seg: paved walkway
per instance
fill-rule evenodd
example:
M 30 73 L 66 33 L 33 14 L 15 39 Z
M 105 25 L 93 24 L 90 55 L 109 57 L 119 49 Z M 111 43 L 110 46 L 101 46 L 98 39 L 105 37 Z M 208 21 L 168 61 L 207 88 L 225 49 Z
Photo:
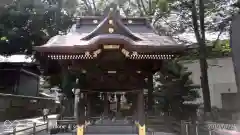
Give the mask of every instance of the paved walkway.
M 136 133 L 131 131 L 137 130 L 126 120 L 118 120 L 114 121 L 108 120 L 99 120 L 94 124 L 98 126 L 94 127 L 93 126 L 88 128 L 91 132 L 91 135 L 96 135 L 93 133 L 98 133 L 99 131 L 103 131 L 106 133 L 108 131 L 114 132 L 114 135 L 122 134 L 123 131 L 126 134 L 124 135 L 136 135 Z M 32 127 L 34 122 L 38 125 L 44 124 L 42 117 L 36 117 L 38 118 L 23 119 L 21 120 L 11 121 L 8 123 L 0 122 L 0 135 L 4 135 L 8 133 L 13 131 L 12 129 L 8 130 L 7 131 L 7 127 L 16 126 L 17 124 L 17 131 L 23 129 L 29 128 Z M 49 118 L 50 122 L 49 123 L 49 127 L 51 127 L 56 124 L 56 115 L 50 115 Z M 154 131 L 154 134 L 157 135 L 176 135 L 172 133 L 161 132 Z M 32 129 L 28 129 L 30 130 L 23 131 L 19 133 L 15 134 L 18 135 L 24 135 L 28 134 L 32 132 Z M 45 131 L 43 131 L 36 134 L 37 135 L 50 135 Z M 46 125 L 39 127 L 36 128 L 36 131 L 38 131 L 46 128 Z M 59 133 L 56 135 L 72 135 L 72 133 Z M 152 135 L 149 131 L 147 134 L 148 135 Z M 120 125 L 126 125 L 122 127 Z M 95 130 L 97 132 L 92 132 Z M 107 125 L 107 127 L 105 126 L 103 125 Z M 110 134 L 113 135 L 113 133 Z
M 44 122 L 42 118 L 43 117 L 37 117 L 35 118 L 31 118 L 27 119 L 17 120 L 10 121 L 0 122 L 0 135 L 5 135 L 5 134 L 13 132 L 13 128 L 12 127 L 16 126 L 16 131 L 17 131 L 28 128 L 33 127 L 33 123 L 36 123 L 36 125 L 40 125 L 44 124 Z M 54 125 L 55 125 L 56 121 L 56 115 L 49 115 L 49 127 L 50 127 Z M 30 129 L 28 130 L 26 130 L 18 133 L 15 135 L 25 135 L 32 132 L 34 130 Z M 36 131 L 38 131 L 46 128 L 46 125 L 42 125 L 44 126 L 40 126 L 36 128 Z M 46 131 L 44 132 L 45 134 L 42 134 L 43 132 L 39 135 L 46 135 L 46 132 Z

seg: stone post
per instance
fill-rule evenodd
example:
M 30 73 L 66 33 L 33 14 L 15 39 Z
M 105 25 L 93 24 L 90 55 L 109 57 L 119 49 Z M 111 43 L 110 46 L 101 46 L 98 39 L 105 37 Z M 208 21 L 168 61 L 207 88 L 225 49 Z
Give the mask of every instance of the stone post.
M 142 90 L 140 90 L 138 94 L 138 112 L 139 128 L 139 135 L 144 135 L 146 134 L 145 121 L 145 112 L 144 97 L 144 91 Z
M 79 111 L 78 113 L 78 111 L 80 100 L 80 89 L 75 89 L 74 92 L 75 95 L 74 100 L 74 117 L 77 119 Z
M 87 117 L 89 123 L 91 120 L 91 95 L 89 92 L 87 95 Z
M 75 100 L 74 111 L 74 115 L 76 119 L 77 127 L 77 135 L 83 135 L 84 133 L 84 126 L 85 122 L 84 111 L 85 111 L 84 107 L 84 103 L 80 101 L 83 101 L 84 95 L 83 97 L 83 93 L 80 93 L 80 89 L 75 89 Z
M 153 113 L 153 103 L 154 105 L 153 96 L 153 76 L 151 73 L 148 77 L 148 99 L 147 97 L 148 101 L 147 99 L 148 105 L 148 113 Z

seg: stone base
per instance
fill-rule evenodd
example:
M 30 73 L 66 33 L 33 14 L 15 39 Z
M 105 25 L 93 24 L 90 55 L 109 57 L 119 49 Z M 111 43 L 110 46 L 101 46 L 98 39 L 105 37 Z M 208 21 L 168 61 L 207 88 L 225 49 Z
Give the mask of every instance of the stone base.
M 240 107 L 238 103 L 240 103 L 240 93 L 224 93 L 221 95 L 222 101 L 222 107 L 224 110 L 236 112 L 240 112 Z
M 240 103 L 240 93 L 223 93 L 222 96 L 222 101 L 223 105 L 222 108 L 227 111 L 229 111 L 229 112 L 232 116 L 232 120 L 235 121 L 239 121 L 240 119 L 240 107 L 238 103 Z
M 213 116 L 212 116 L 211 112 L 205 112 L 204 115 L 204 120 L 207 121 L 212 121 L 213 120 Z
M 232 114 L 232 120 L 234 120 L 239 121 L 240 119 L 240 112 L 235 112 L 233 113 Z

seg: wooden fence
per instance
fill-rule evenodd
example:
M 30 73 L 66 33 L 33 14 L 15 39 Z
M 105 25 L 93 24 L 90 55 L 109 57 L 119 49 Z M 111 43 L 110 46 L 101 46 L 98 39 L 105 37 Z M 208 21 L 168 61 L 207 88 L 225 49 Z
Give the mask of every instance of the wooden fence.
M 17 130 L 17 127 L 15 127 L 13 128 L 13 132 L 5 134 L 8 135 L 17 135 L 19 133 L 25 132 L 24 133 L 24 134 L 25 135 L 37 135 L 35 134 L 41 132 L 45 131 L 48 132 L 49 126 L 49 122 L 47 121 L 46 123 L 40 124 L 37 125 L 34 121 L 33 126 L 19 130 Z M 44 127 L 38 130 L 36 129 L 39 127 Z M 33 130 L 31 131 L 29 132 L 31 133 L 25 133 L 26 132 L 30 130 Z
M 182 120 L 181 127 L 181 131 L 179 135 L 223 135 L 227 134 L 222 132 L 221 131 L 208 129 L 208 128 L 207 124 L 204 123 L 200 123 L 196 121 L 197 122 L 183 121 Z
M 147 120 L 151 121 L 151 123 L 146 123 L 148 128 L 147 131 L 151 133 L 149 134 L 153 134 L 152 135 L 156 133 L 156 132 L 160 132 L 162 131 L 153 130 L 155 129 L 151 127 L 155 127 L 157 128 L 163 126 L 168 126 L 171 131 L 172 132 L 178 135 L 223 135 L 225 134 L 215 130 L 209 130 L 207 126 L 207 124 L 196 122 L 198 121 L 193 122 L 191 121 L 181 120 L 177 120 L 172 117 L 166 116 L 165 115 L 165 119 L 163 116 L 149 116 L 148 115 Z
M 42 114 L 42 109 L 47 105 L 52 111 L 52 108 L 55 109 L 56 104 L 54 99 L 48 98 L 37 97 L 25 96 L 20 95 L 6 94 L 0 93 L 0 120 L 6 120 L 6 119 L 10 120 L 21 119 L 33 116 L 37 116 Z M 20 114 L 19 116 L 19 112 L 22 112 L 21 116 Z

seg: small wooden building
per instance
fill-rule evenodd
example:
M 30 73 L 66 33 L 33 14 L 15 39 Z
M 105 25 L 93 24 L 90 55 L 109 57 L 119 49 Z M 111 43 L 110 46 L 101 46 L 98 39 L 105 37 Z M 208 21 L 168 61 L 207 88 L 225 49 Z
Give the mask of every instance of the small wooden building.
M 39 97 L 39 78 L 40 72 L 36 64 L 31 63 L 19 62 L 0 62 L 0 120 L 5 120 L 21 118 L 28 117 L 33 117 L 37 115 L 41 115 L 42 113 L 42 108 L 46 107 L 47 104 L 48 106 L 49 107 L 54 108 L 55 104 L 55 100 L 51 98 L 47 98 Z M 21 114 L 18 113 L 21 112 Z
M 12 94 L 16 95 L 33 96 L 38 96 L 39 84 L 39 78 L 40 72 L 36 64 L 30 63 L 24 63 L 20 62 L 16 63 L 10 62 L 1 62 L 0 65 L 0 93 Z

